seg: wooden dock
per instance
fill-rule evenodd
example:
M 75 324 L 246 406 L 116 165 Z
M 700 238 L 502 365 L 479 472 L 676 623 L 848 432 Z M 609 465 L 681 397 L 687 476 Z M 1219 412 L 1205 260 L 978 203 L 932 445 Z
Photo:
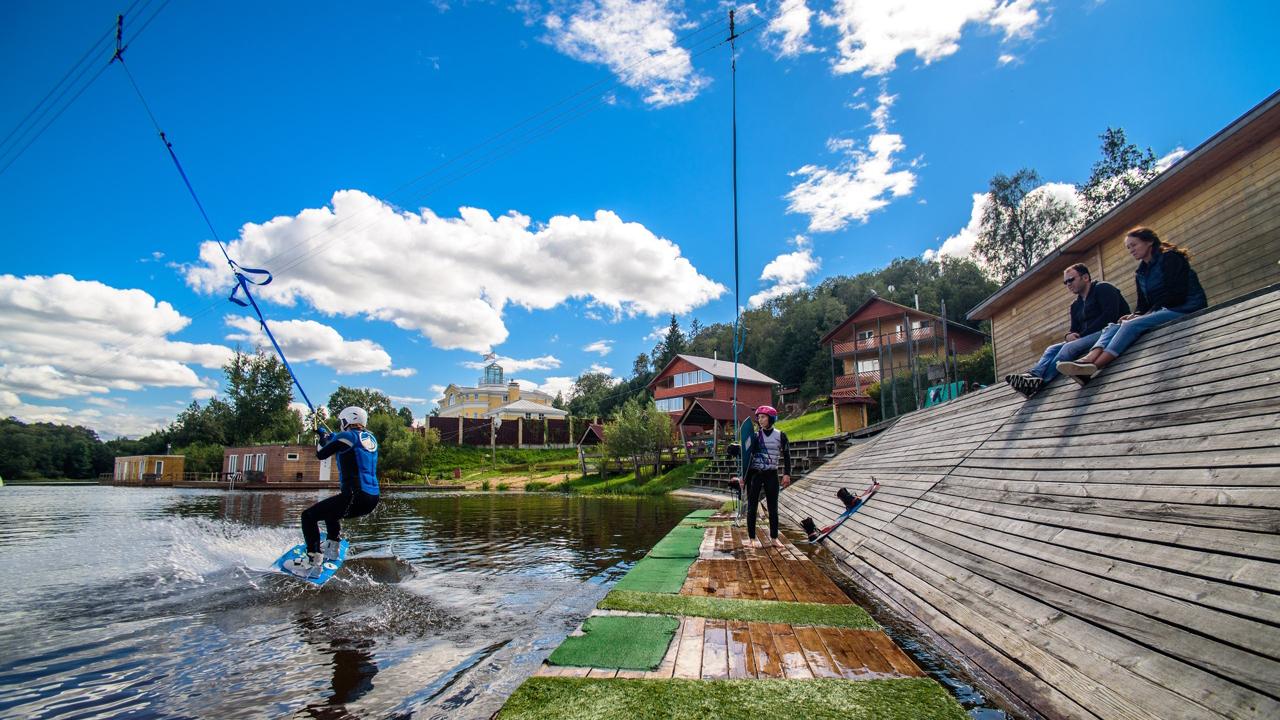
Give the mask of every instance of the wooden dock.
M 857 493 L 876 478 L 882 490 L 824 544 L 848 573 L 903 617 L 985 672 L 988 680 L 1032 716 L 1055 718 L 1215 718 L 1280 718 L 1280 290 L 1275 287 L 1151 332 L 1084 388 L 1063 377 L 1029 402 L 1002 384 L 908 416 L 871 442 L 851 449 L 782 494 L 782 513 L 798 524 L 805 516 L 825 525 L 843 509 L 833 494 L 843 486 Z
M 920 668 L 881 630 L 863 630 L 681 616 L 679 630 L 657 670 L 641 671 L 543 665 L 537 676 L 570 677 L 665 679 L 793 679 L 838 678 L 859 680 L 924 676 Z M 698 559 L 693 563 L 680 594 L 735 599 L 768 600 L 849 605 L 853 601 L 802 552 L 783 537 L 784 547 L 747 548 L 745 529 L 715 525 L 705 529 Z M 593 614 L 630 614 L 597 609 Z

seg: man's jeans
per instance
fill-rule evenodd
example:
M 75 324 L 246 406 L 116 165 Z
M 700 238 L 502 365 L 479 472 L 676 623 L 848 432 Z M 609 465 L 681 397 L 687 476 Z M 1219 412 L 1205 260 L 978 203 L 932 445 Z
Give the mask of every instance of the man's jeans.
M 1060 360 L 1067 361 L 1074 360 L 1086 354 L 1102 334 L 1102 330 L 1071 341 L 1052 345 L 1047 348 L 1039 361 L 1030 372 L 1039 377 L 1047 384 L 1059 374 L 1056 368 L 1056 362 Z
M 1180 318 L 1186 314 L 1162 308 L 1136 318 L 1118 324 L 1114 323 L 1105 327 L 1093 347 L 1100 348 L 1114 356 L 1119 356 L 1133 344 L 1146 331 Z

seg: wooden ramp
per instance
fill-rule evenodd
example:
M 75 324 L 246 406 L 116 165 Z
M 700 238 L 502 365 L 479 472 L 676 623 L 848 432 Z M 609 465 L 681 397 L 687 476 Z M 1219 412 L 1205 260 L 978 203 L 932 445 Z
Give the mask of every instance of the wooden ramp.
M 1063 377 L 1029 402 L 1003 384 L 906 417 L 870 443 L 850 450 L 782 494 L 782 512 L 796 523 L 810 515 L 821 527 L 840 513 L 837 488 L 861 491 L 874 477 L 883 484 L 876 496 L 825 543 L 851 575 L 908 620 L 928 629 L 1028 709 L 1050 718 L 1280 718 L 1280 289 L 1274 287 L 1151 332 L 1084 389 Z

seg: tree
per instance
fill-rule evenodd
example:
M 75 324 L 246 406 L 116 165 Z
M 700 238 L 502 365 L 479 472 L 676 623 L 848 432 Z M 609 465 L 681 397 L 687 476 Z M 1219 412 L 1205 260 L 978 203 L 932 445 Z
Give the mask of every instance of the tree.
M 642 352 L 638 354 L 633 362 L 632 377 L 647 377 L 652 374 L 650 356 Z
M 556 395 L 552 402 L 552 407 L 560 410 L 566 409 L 566 402 L 563 395 L 563 392 L 557 391 Z
M 336 417 L 342 409 L 352 406 L 361 407 L 371 416 L 376 413 L 394 414 L 395 412 L 390 399 L 387 395 L 375 389 L 367 388 L 352 388 L 340 385 L 330 396 L 327 403 L 330 417 Z
M 224 400 L 213 398 L 203 407 L 195 400 L 177 416 L 167 429 L 167 441 L 176 446 L 185 446 L 197 443 L 211 443 L 224 446 L 227 442 L 228 432 L 234 418 L 233 408 Z
M 631 459 L 638 480 L 645 461 L 652 458 L 655 468 L 660 461 L 661 450 L 671 445 L 672 429 L 670 417 L 664 412 L 660 411 L 652 401 L 630 398 L 620 407 L 610 423 L 604 426 L 604 443 L 606 453 L 613 457 Z
M 1102 157 L 1092 165 L 1089 181 L 1076 187 L 1080 198 L 1083 224 L 1088 225 L 1105 214 L 1148 182 L 1158 174 L 1156 157 L 1150 147 L 1143 151 L 1127 140 L 1123 128 L 1109 128 L 1100 136 Z
M 1078 211 L 1073 203 L 1056 195 L 1042 183 L 1040 177 L 1034 170 L 1023 168 L 1010 177 L 999 173 L 991 179 L 975 252 L 991 266 L 1002 282 L 1008 282 L 1027 270 L 1050 250 L 1071 234 L 1078 225 Z
M 568 406 L 572 415 L 579 417 L 595 417 L 603 414 L 603 405 L 613 390 L 614 379 L 607 374 L 587 372 L 582 374 L 575 380 L 572 395 Z
M 397 475 L 422 475 L 429 456 L 433 448 L 439 444 L 439 434 L 434 430 L 418 431 L 404 424 L 403 419 L 396 413 L 379 412 L 370 415 L 367 428 L 377 438 L 379 446 L 379 473 L 393 477 Z
M 412 411 L 407 407 L 401 407 L 395 412 L 401 419 L 406 427 L 413 427 L 414 417 Z
M 294 440 L 302 431 L 302 417 L 289 406 L 292 400 L 292 379 L 284 364 L 275 356 L 260 350 L 251 355 L 237 351 L 224 367 L 231 410 L 230 424 L 227 433 L 227 442 L 233 445 Z

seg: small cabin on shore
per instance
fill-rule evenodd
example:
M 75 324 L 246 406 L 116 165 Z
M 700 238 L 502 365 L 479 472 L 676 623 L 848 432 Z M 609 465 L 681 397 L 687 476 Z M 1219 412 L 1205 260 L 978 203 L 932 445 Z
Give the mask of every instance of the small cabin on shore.
M 221 476 L 237 481 L 283 483 L 306 483 L 327 482 L 331 480 L 326 471 L 328 464 L 316 459 L 316 449 L 314 445 L 257 445 L 225 448 Z
M 184 478 L 185 457 L 181 455 L 159 455 L 120 456 L 115 458 L 112 480 L 112 485 L 170 485 Z

